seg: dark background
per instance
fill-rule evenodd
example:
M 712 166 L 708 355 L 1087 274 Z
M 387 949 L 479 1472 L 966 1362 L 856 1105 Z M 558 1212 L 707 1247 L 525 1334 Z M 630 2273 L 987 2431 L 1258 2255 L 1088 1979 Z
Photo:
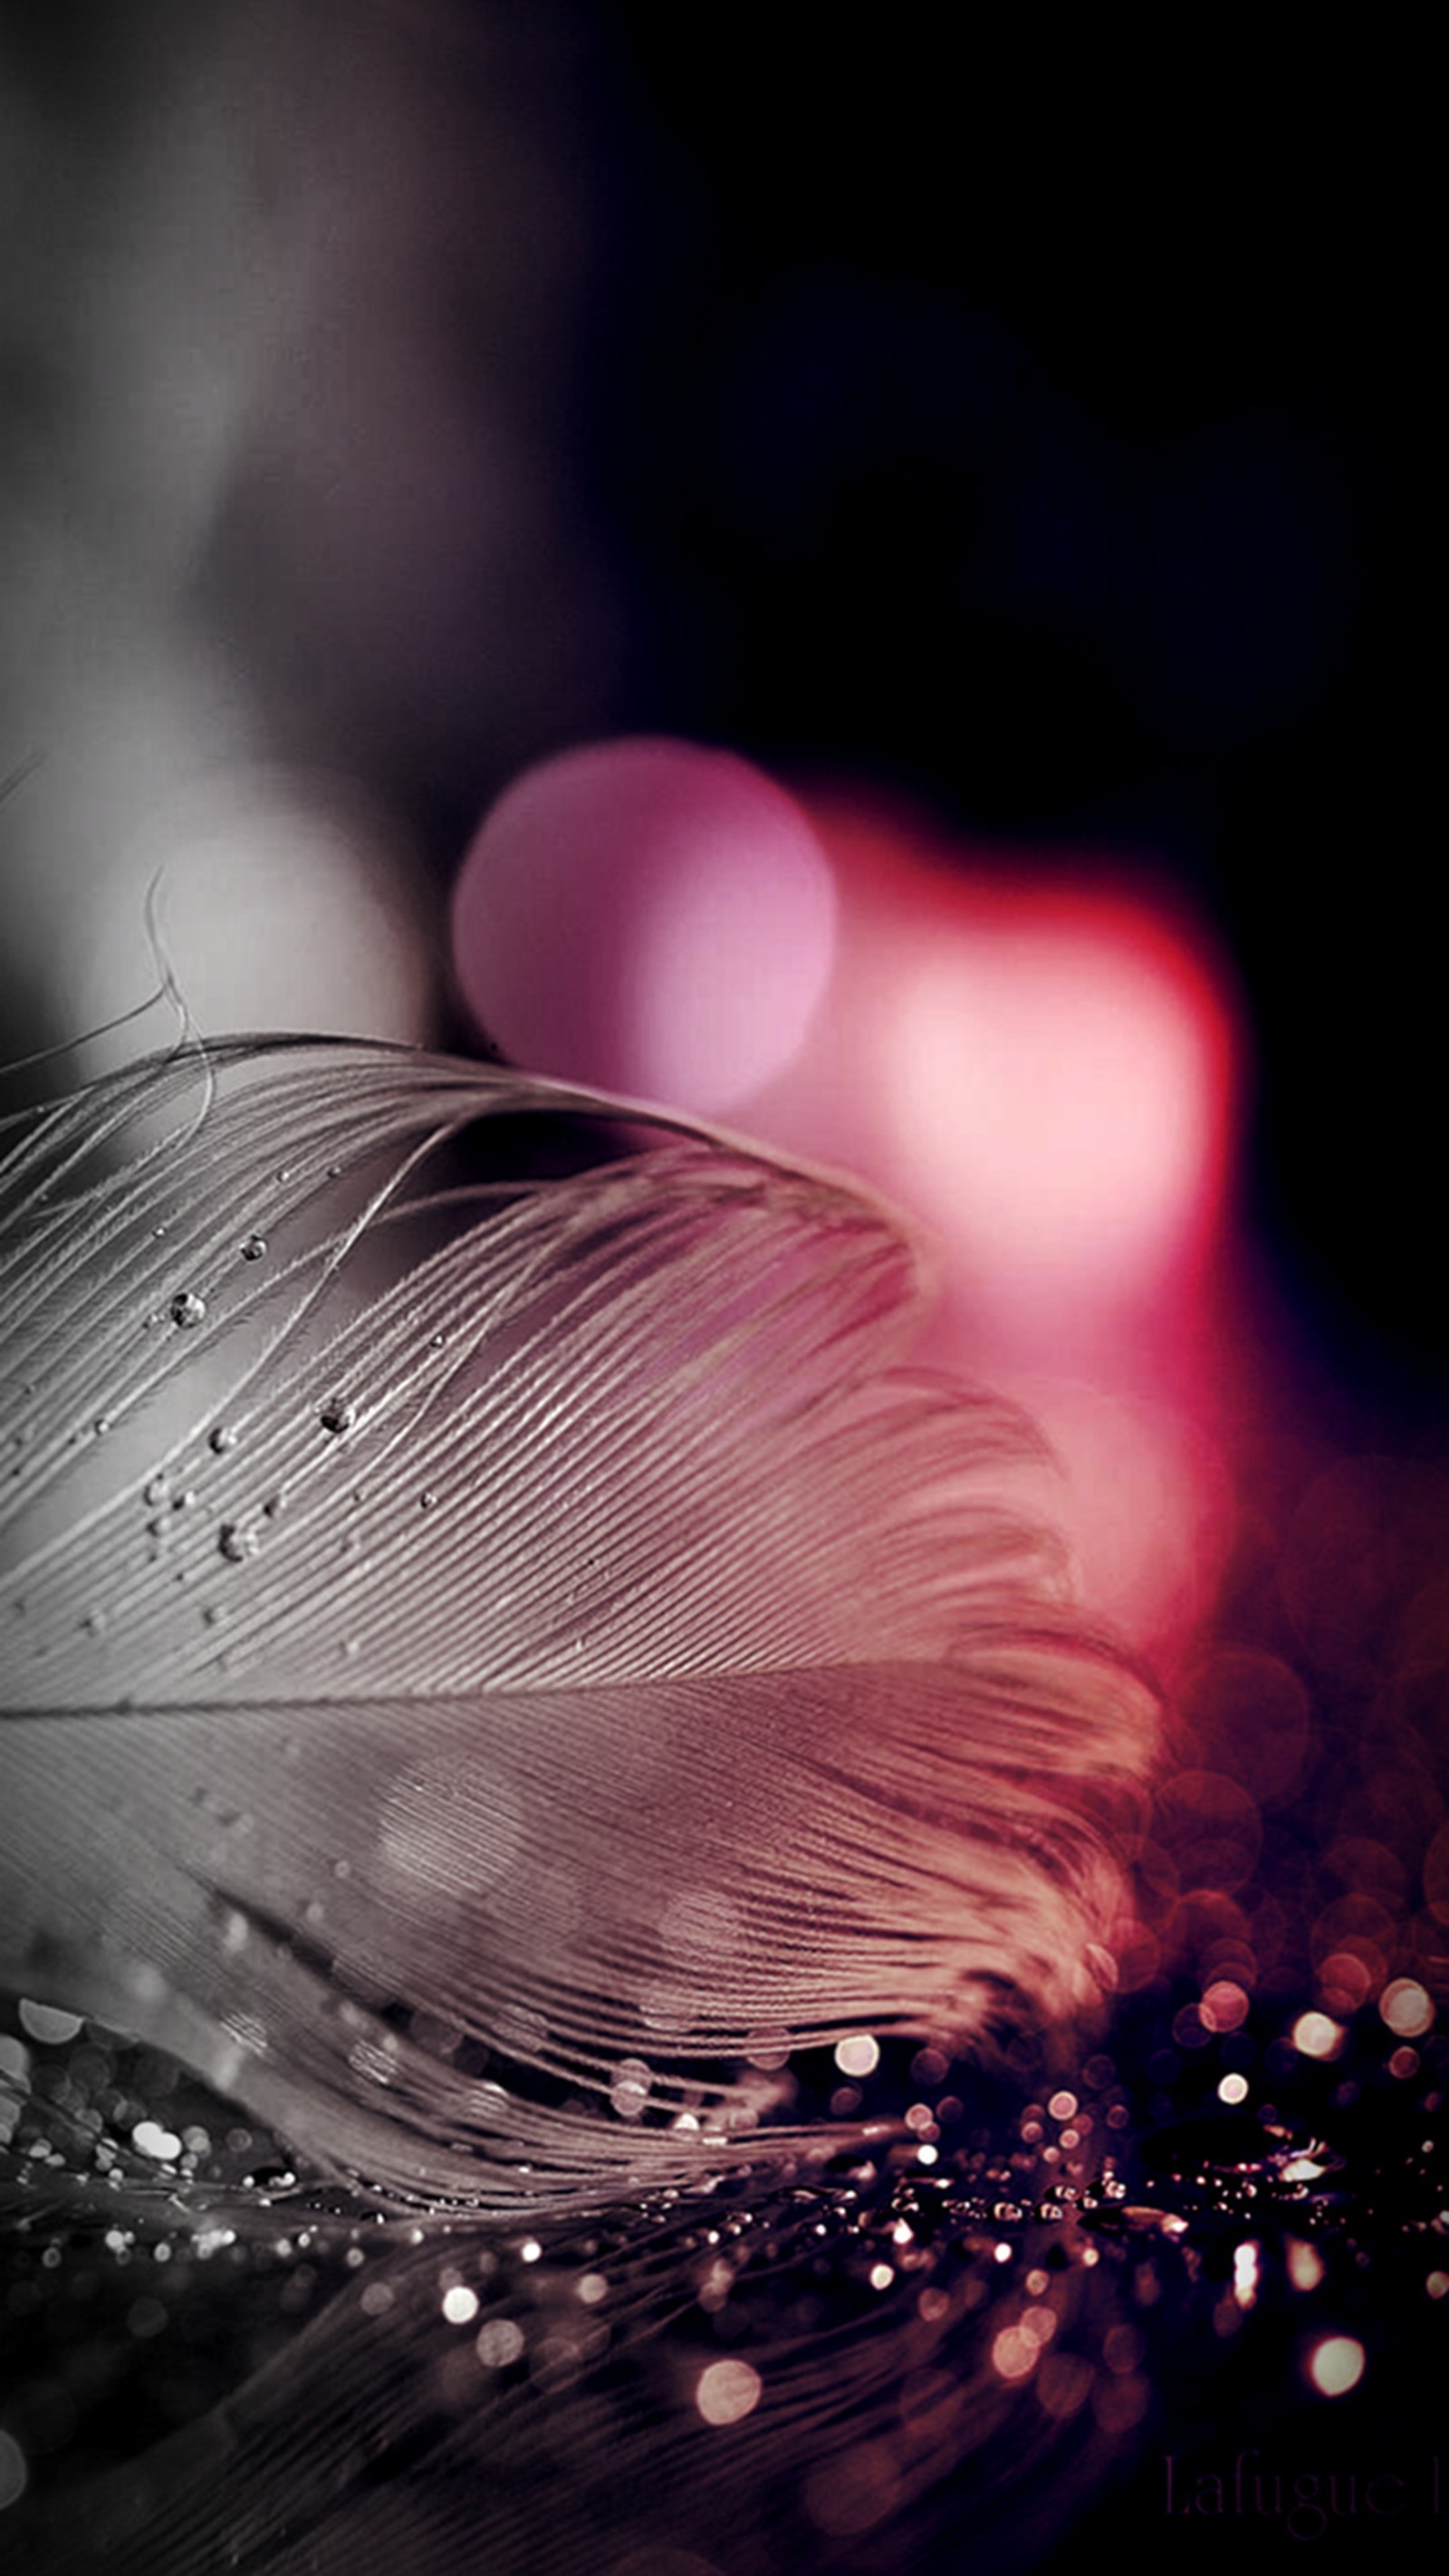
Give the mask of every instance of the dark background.
M 1445 1359 L 1437 1212 L 1441 964 L 1429 791 L 1425 208 L 1416 101 L 1423 71 L 1389 39 L 1291 14 L 1132 25 L 1039 12 L 914 12 L 872 20 L 868 40 L 812 13 L 598 9 L 608 42 L 600 121 L 608 208 L 583 385 L 581 450 L 628 584 L 631 660 L 619 720 L 721 738 L 788 770 L 817 763 L 919 794 L 961 831 L 1034 854 L 1061 846 L 1127 855 L 1181 883 L 1222 935 L 1240 974 L 1258 1057 L 1250 1148 L 1253 1215 L 1323 1372 L 1413 1415 Z

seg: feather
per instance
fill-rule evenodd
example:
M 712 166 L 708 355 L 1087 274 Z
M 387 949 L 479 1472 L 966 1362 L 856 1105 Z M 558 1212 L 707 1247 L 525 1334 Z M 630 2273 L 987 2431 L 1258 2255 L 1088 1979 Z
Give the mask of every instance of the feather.
M 514 1073 L 350 1042 L 232 1042 L 134 1067 L 13 1125 L 0 1179 L 6 1469 L 0 1497 L 1 1979 L 162 2046 L 328 2171 L 360 2177 L 383 2197 L 460 2200 L 486 2212 L 596 2204 L 803 2145 L 761 2119 L 760 2040 L 821 2045 L 860 2030 L 965 2036 L 1081 2011 L 1098 1991 L 1128 1809 L 1152 1742 L 1151 1694 L 1072 1609 L 1058 1549 L 996 1498 L 1030 1434 L 1009 1407 L 904 1367 L 921 1266 L 895 1219 L 849 1185 L 647 1110 Z

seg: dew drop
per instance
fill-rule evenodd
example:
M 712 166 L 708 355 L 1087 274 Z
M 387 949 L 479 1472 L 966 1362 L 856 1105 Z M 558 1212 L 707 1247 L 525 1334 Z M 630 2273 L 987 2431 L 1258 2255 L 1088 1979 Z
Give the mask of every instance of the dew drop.
M 238 1435 L 235 1429 L 229 1425 L 219 1424 L 214 1427 L 209 1435 L 209 1447 L 214 1454 L 222 1454 L 234 1448 L 237 1444 Z
M 174 2162 L 182 2152 L 182 2140 L 153 2119 L 145 2118 L 135 2124 L 131 2133 L 133 2146 L 142 2154 L 158 2162 Z
M 171 1322 L 180 1329 L 194 1329 L 204 1320 L 206 1309 L 204 1300 L 192 1290 L 178 1291 L 171 1301 L 168 1310 Z
M 82 2029 L 82 2016 L 25 1998 L 19 2002 L 18 2017 L 22 2027 L 30 2037 L 46 2045 L 62 2045 L 75 2038 Z
M 319 1408 L 318 1418 L 322 1428 L 332 1435 L 342 1435 L 352 1428 L 356 1419 L 356 1408 L 349 1400 L 339 1397 L 332 1397 Z
M 621 2118 L 639 2118 L 644 2111 L 650 2091 L 651 2071 L 644 2061 L 633 2058 L 623 2060 L 615 2071 L 610 2097 L 613 2109 Z
M 18 2501 L 25 2491 L 28 2481 L 28 2466 L 25 2454 L 12 2434 L 0 2430 L 0 2511 Z
M 256 1539 L 231 1522 L 222 1525 L 218 1534 L 218 1551 L 225 1560 L 231 1563 L 241 1563 L 256 1552 Z
M 240 1248 L 241 1258 L 249 1262 L 255 1262 L 264 1258 L 267 1248 L 266 1240 L 259 1232 L 251 1232 L 242 1242 Z

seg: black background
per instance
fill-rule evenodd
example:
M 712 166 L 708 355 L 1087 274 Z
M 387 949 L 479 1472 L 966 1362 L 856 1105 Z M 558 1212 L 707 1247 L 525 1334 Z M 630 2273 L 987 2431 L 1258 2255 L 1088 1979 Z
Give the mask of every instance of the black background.
M 580 448 L 629 580 L 633 660 L 620 721 L 721 738 L 788 769 L 818 763 L 920 794 L 965 833 L 1017 846 L 1023 871 L 1053 846 L 1121 853 L 1182 883 L 1224 939 L 1240 974 L 1258 1059 L 1250 1153 L 1254 1216 L 1324 1368 L 1413 1414 L 1445 1354 L 1437 1251 L 1440 945 L 1431 798 L 1425 173 L 1417 136 L 1422 69 L 1390 40 L 1291 13 L 1133 23 L 1035 11 L 917 11 L 846 30 L 822 13 L 601 10 L 611 74 L 600 93 L 608 203 Z

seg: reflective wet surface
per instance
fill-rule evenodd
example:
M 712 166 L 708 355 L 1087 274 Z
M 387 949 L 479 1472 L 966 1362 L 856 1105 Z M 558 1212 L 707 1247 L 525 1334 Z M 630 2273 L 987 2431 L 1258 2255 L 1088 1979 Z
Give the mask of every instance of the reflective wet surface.
M 1444 2505 L 1438 2424 L 1449 2344 L 1449 2197 L 1440 2145 L 1447 2039 L 1431 2026 L 1406 2046 L 1376 2006 L 1323 2030 L 1216 1997 L 1226 2029 L 1182 2047 L 1185 1991 L 1164 1981 L 1122 2006 L 1103 2043 L 1070 2072 L 1018 2055 L 993 2077 L 900 2042 L 846 2081 L 836 2052 L 803 2052 L 784 2073 L 793 2124 L 850 2110 L 865 2126 L 858 2148 L 528 2226 L 487 2221 L 464 2206 L 398 2211 L 299 2173 L 280 2146 L 149 2052 L 27 2005 L 7 2031 L 7 2532 L 22 2567 L 601 2567 L 623 2571 L 934 2568 L 989 2542 L 993 2565 L 1025 2567 L 1098 2536 L 1131 2553 L 1354 2547 L 1376 2522 L 1427 2548 Z

